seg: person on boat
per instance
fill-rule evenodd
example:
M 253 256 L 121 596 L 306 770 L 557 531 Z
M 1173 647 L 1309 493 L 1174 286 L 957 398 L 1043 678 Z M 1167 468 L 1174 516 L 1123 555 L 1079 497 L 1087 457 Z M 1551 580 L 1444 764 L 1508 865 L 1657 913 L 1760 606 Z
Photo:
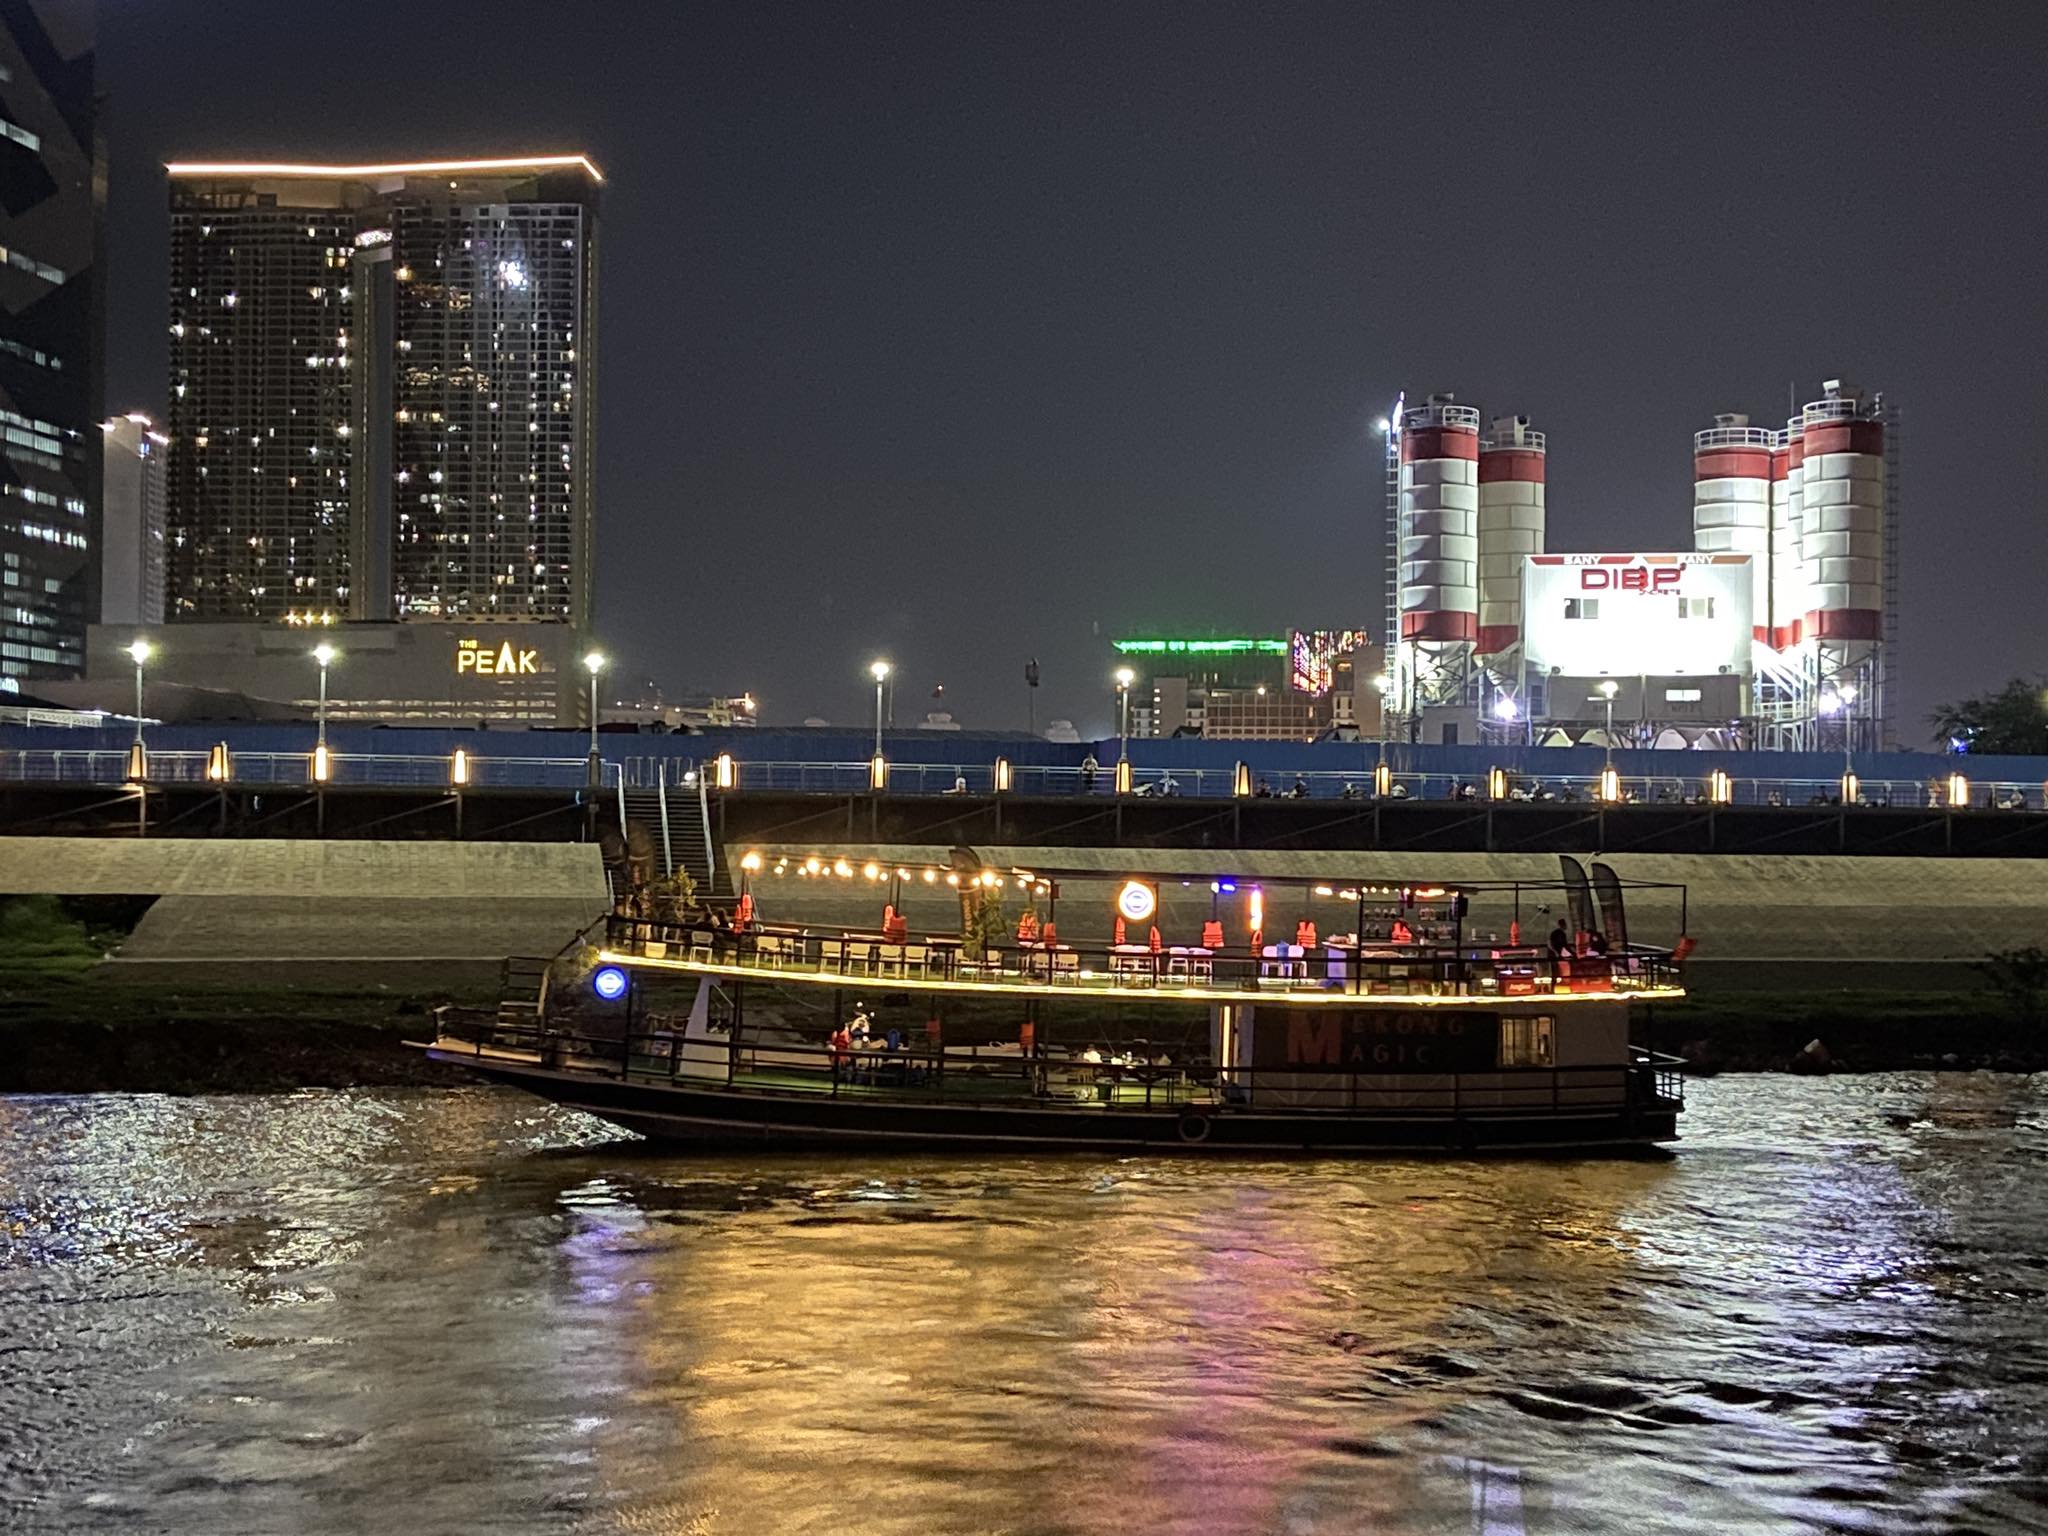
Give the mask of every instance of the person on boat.
M 1389 798 L 1396 799 L 1404 799 L 1409 797 L 1409 792 L 1405 784 L 1397 781 L 1392 784 L 1389 794 Z
M 1361 792 L 1356 784 L 1348 780 L 1343 783 L 1340 793 L 1340 799 L 1348 801 L 1360 800 Z
M 1548 947 L 1553 960 L 1570 958 L 1574 952 L 1570 934 L 1563 919 L 1559 918 L 1549 936 Z
M 1171 776 L 1170 772 L 1165 772 L 1158 782 L 1157 793 L 1163 797 L 1173 797 L 1179 795 L 1180 787 L 1177 781 Z
M 1261 777 L 1257 783 L 1254 793 L 1254 798 L 1274 798 L 1274 792 L 1269 781 Z
M 1412 944 L 1414 940 L 1413 930 L 1405 920 L 1397 917 L 1392 922 L 1390 933 L 1390 942 L 1399 945 Z
M 1603 933 L 1598 930 L 1593 930 L 1588 936 L 1586 946 L 1588 955 L 1596 957 L 1605 957 L 1608 952 L 1608 945 Z
M 1080 767 L 1083 793 L 1093 793 L 1100 765 L 1091 751 L 1082 761 Z
M 956 778 L 952 786 L 944 793 L 959 795 L 964 795 L 968 793 L 968 786 L 964 774 L 956 774 Z
M 856 1012 L 847 1030 L 852 1046 L 857 1049 L 865 1049 L 870 1042 L 872 1031 L 872 1020 L 863 1005 L 857 1005 Z
M 852 1053 L 852 1043 L 850 1035 L 843 1023 L 834 1030 L 828 1038 L 827 1044 L 834 1076 L 837 1077 L 850 1061 Z
M 1289 792 L 1289 798 L 1299 799 L 1308 797 L 1310 792 L 1304 777 L 1298 773 Z

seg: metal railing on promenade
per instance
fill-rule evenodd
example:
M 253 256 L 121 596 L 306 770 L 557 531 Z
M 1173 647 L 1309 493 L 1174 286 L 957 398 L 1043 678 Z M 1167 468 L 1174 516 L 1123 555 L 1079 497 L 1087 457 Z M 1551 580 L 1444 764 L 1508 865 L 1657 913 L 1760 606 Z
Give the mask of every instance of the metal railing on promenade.
M 233 751 L 222 768 L 220 749 L 147 750 L 145 782 L 161 785 L 315 786 L 456 787 L 581 790 L 591 785 L 588 756 L 556 757 L 330 752 L 325 780 L 318 779 L 312 752 Z M 1500 773 L 1498 782 L 1443 772 L 1391 772 L 1385 796 L 1375 796 L 1374 764 L 1354 769 L 1271 774 L 1227 768 L 1133 768 L 1126 798 L 1228 800 L 1245 790 L 1252 800 L 1488 802 L 1510 805 L 1599 805 L 1603 775 Z M 1857 777 L 1849 809 L 1900 807 L 2007 812 L 2048 812 L 2048 783 Z M 130 752 L 124 748 L 0 748 L 0 782 L 115 786 L 130 781 Z M 874 790 L 871 762 L 739 761 L 733 790 L 850 796 Z M 985 797 L 998 792 L 998 765 L 988 761 L 887 764 L 885 790 L 891 795 Z M 1725 804 L 1747 807 L 1816 807 L 1842 804 L 1844 781 L 1763 774 L 1727 777 Z M 1002 765 L 1006 793 L 1026 797 L 1115 797 L 1116 767 Z M 652 754 L 602 758 L 600 783 L 607 789 L 692 785 L 715 770 L 712 763 Z M 1714 773 L 1709 770 L 1694 774 L 1617 772 L 1614 793 L 1619 804 L 1707 806 L 1715 789 Z
M 146 750 L 144 779 L 152 785 L 218 785 L 228 782 L 243 786 L 312 788 L 318 783 L 409 788 L 501 787 L 578 789 L 588 786 L 589 758 L 487 757 L 464 754 L 459 765 L 450 755 L 328 753 L 326 780 L 317 779 L 313 753 L 240 751 L 229 754 L 224 773 L 216 750 Z M 130 782 L 131 757 L 128 749 L 0 749 L 0 782 L 53 783 L 112 786 Z M 616 780 L 617 764 L 607 764 L 609 783 Z

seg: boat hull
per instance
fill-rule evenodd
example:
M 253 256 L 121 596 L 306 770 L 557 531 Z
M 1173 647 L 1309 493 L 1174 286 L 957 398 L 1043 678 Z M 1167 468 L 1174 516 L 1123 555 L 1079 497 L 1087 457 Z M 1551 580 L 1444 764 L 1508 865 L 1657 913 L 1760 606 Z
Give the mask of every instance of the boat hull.
M 710 1146 L 838 1147 L 860 1145 L 943 1150 L 1001 1149 L 1353 1155 L 1413 1153 L 1631 1152 L 1676 1139 L 1676 1108 L 1603 1107 L 1524 1114 L 1424 1115 L 1313 1111 L 1278 1113 L 1244 1109 L 951 1105 L 694 1087 L 679 1083 L 646 1083 L 436 1050 L 431 1056 L 589 1114 L 658 1142 Z

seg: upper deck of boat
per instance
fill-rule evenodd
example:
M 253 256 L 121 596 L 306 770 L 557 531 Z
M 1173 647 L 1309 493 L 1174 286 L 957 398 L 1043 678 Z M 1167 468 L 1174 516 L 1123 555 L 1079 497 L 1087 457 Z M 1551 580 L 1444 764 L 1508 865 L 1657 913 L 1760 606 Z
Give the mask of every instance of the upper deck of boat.
M 755 921 L 664 921 L 624 912 L 609 919 L 599 964 L 732 980 L 763 980 L 809 987 L 885 986 L 892 991 L 1044 998 L 1103 997 L 1123 1003 L 1238 1004 L 1285 1002 L 1288 1006 L 1394 1008 L 1675 999 L 1685 996 L 1678 964 L 1669 949 L 1623 944 L 1599 955 L 1553 955 L 1547 944 L 1504 943 L 1464 931 L 1462 895 L 1521 896 L 1564 893 L 1564 884 L 1339 889 L 1332 883 L 1296 882 L 1346 901 L 1355 916 L 1351 932 L 1320 937 L 1304 923 L 1293 931 L 1294 942 L 1268 942 L 1255 931 L 1241 944 L 1218 942 L 1221 922 L 1207 924 L 1204 945 L 1167 944 L 1158 937 L 1142 894 L 1125 910 L 1144 942 L 1064 943 L 1033 921 L 997 942 L 971 945 L 957 933 L 913 932 L 899 922 L 871 931 Z M 1040 871 L 1015 881 L 1054 906 L 1060 887 L 1103 880 L 1098 872 L 1071 877 Z M 1145 876 L 1133 876 L 1117 896 L 1144 886 Z

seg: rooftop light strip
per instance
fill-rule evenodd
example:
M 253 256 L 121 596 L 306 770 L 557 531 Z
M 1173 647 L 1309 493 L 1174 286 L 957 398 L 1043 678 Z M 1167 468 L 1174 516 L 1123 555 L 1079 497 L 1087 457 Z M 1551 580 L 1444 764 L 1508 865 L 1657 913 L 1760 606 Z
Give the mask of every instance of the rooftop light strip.
M 393 175 L 579 168 L 600 184 L 606 179 L 592 161 L 582 154 L 494 159 L 449 160 L 355 165 L 329 165 L 283 162 L 170 162 L 165 168 L 172 177 L 256 176 L 359 178 Z

